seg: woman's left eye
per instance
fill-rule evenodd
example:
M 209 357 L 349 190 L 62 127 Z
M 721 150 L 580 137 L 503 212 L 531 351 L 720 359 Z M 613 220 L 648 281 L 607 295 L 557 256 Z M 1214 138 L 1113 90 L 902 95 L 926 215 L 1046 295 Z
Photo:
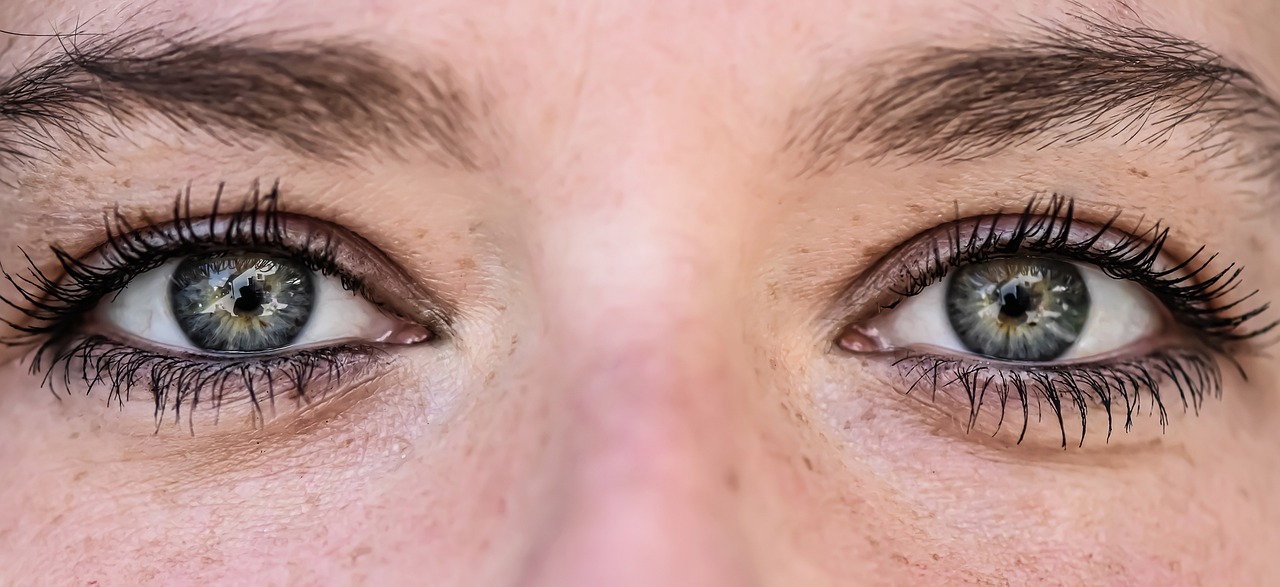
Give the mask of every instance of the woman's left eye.
M 1163 317 L 1157 301 L 1139 285 L 1131 281 L 1112 278 L 1090 265 L 1040 257 L 1010 257 L 959 267 L 944 280 L 903 301 L 896 309 L 868 323 L 865 332 L 872 333 L 884 346 L 894 348 L 924 348 L 967 353 L 1005 362 L 1046 363 L 1088 360 L 1116 352 L 1159 332 Z
M 338 278 L 322 275 L 287 257 L 259 252 L 220 252 L 171 260 L 131 280 L 122 290 L 102 301 L 96 311 L 100 324 L 143 343 L 180 351 L 209 354 L 263 354 L 354 340 L 382 343 L 404 329 L 403 321 L 389 316 L 361 296 L 344 288 Z

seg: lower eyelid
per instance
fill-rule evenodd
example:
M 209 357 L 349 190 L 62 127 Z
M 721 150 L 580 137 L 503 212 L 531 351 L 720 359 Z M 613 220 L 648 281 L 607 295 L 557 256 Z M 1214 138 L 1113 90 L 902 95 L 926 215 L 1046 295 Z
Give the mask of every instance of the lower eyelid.
M 926 401 L 958 405 L 968 413 L 952 414 L 965 422 L 965 432 L 979 432 L 989 435 L 1012 432 L 1017 444 L 1033 435 L 1044 438 L 1048 425 L 1057 444 L 1079 446 L 1095 436 L 1098 444 L 1110 444 L 1116 436 L 1148 418 L 1163 431 L 1170 422 L 1170 415 L 1180 409 L 1198 414 L 1207 398 L 1221 397 L 1223 383 L 1221 369 L 1212 351 L 1197 345 L 1158 348 L 1143 356 L 1112 359 L 1090 363 L 1046 366 L 1025 366 L 997 363 L 978 358 L 900 351 L 860 355 L 886 368 L 891 381 L 897 381 L 897 391 Z
M 275 410 L 278 402 L 295 402 L 300 406 L 330 398 L 371 372 L 390 367 L 391 355 L 375 345 L 352 345 L 301 350 L 290 354 L 261 357 L 214 357 L 178 356 L 144 349 L 100 335 L 86 335 L 70 341 L 36 359 L 46 374 L 44 383 L 56 393 L 88 395 L 104 394 L 108 401 L 120 404 L 141 401 L 154 405 L 157 428 L 169 417 L 174 423 L 191 424 L 191 416 L 196 412 L 218 414 L 222 408 L 237 404 L 249 404 L 255 422 L 263 422 L 268 410 Z

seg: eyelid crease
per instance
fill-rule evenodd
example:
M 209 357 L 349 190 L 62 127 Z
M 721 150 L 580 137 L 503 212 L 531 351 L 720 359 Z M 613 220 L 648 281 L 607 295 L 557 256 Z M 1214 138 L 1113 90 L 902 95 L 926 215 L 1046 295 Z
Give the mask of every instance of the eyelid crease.
M 1170 229 L 1158 221 L 1132 233 L 1117 228 L 1121 212 L 1098 224 L 1078 221 L 1073 198 L 1055 194 L 1049 197 L 1033 197 L 1020 214 L 1001 213 L 958 218 L 951 223 L 928 229 L 907 240 L 848 283 L 827 316 L 839 333 L 882 312 L 892 310 L 899 301 L 942 279 L 955 267 L 1021 254 L 1034 254 L 1093 264 L 1113 278 L 1133 280 L 1153 294 L 1179 322 L 1223 343 L 1250 339 L 1274 329 L 1280 321 L 1272 321 L 1250 330 L 1243 327 L 1269 310 L 1270 303 L 1260 303 L 1251 309 L 1241 311 L 1241 305 L 1254 298 L 1259 291 L 1240 293 L 1242 268 L 1234 263 L 1215 268 L 1218 255 L 1207 255 L 1203 246 L 1175 261 L 1166 257 Z

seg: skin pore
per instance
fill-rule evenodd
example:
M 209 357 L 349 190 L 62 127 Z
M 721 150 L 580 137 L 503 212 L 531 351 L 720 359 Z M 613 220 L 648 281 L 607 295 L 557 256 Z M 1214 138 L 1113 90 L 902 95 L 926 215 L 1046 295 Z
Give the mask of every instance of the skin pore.
M 1075 221 L 1141 235 L 1161 220 L 1168 267 L 1204 248 L 1216 271 L 1239 265 L 1243 312 L 1280 296 L 1280 112 L 1270 92 L 1280 87 L 1280 4 L 1265 0 L 1071 3 L 1050 1 L 506 2 L 395 0 L 154 1 L 147 3 L 24 0 L 0 5 L 2 72 L 36 72 L 0 94 L 0 265 L 8 275 L 61 274 L 52 246 L 80 259 L 109 240 L 105 225 L 139 228 L 173 220 L 175 196 L 195 219 L 277 192 L 282 210 L 355 234 L 337 262 L 365 278 L 371 303 L 441 334 L 428 343 L 397 345 L 314 386 L 308 402 L 289 394 L 256 403 L 237 389 L 180 415 L 158 409 L 145 372 L 121 389 L 47 386 L 33 365 L 36 339 L 0 350 L 0 585 L 371 584 L 492 585 L 1262 585 L 1279 581 L 1280 367 L 1268 350 L 1274 333 L 1229 346 L 1221 363 L 1221 393 L 1184 409 L 1176 387 L 1164 385 L 1167 427 L 1144 406 L 1126 432 L 1124 408 L 1090 406 L 1086 427 L 1071 404 L 1057 416 L 1032 398 L 1025 434 L 1017 397 L 976 411 L 955 384 L 920 394 L 885 358 L 839 348 L 843 327 L 878 314 L 893 286 L 880 263 L 921 234 L 959 219 L 1045 208 L 1054 193 L 1072 201 Z M 22 305 L 23 281 L 0 282 L 0 298 Z M 32 321 L 20 307 L 0 306 L 0 318 L 19 327 Z M 1274 310 L 1249 323 L 1258 329 L 1275 320 Z

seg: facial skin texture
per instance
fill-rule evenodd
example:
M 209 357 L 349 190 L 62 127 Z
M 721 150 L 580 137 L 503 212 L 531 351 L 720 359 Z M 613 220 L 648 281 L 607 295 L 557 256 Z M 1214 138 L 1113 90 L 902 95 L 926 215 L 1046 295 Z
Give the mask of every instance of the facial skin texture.
M 1082 24 L 1076 16 L 1193 39 L 1253 73 L 1259 88 L 1280 88 L 1280 5 L 1264 0 L 1111 3 L 902 1 L 614 2 L 395 0 L 156 1 L 146 4 L 19 0 L 0 6 L 0 29 L 22 33 L 81 32 L 254 36 L 264 43 L 349 43 L 455 92 L 465 139 L 451 147 L 423 140 L 419 111 L 406 109 L 395 122 L 406 136 L 379 147 L 379 132 L 328 128 L 310 153 L 280 132 L 209 131 L 145 109 L 92 114 L 80 138 L 54 130 L 54 147 L 6 165 L 0 190 L 0 264 L 22 268 L 24 251 L 48 268 L 50 244 L 81 254 L 101 244 L 103 210 L 164 219 L 178 191 L 191 186 L 193 208 L 208 214 L 218 182 L 237 194 L 253 182 L 280 183 L 285 208 L 361 234 L 435 297 L 456 306 L 452 335 L 434 344 L 392 348 L 388 365 L 350 378 L 304 410 L 283 399 L 256 425 L 247 398 L 196 414 L 191 425 L 155 424 L 151 397 L 142 389 L 120 407 L 101 394 L 50 394 L 28 370 L 31 348 L 0 348 L 0 584 L 7 585 L 826 585 L 1264 585 L 1280 583 L 1280 366 L 1264 349 L 1239 352 L 1249 380 L 1225 367 L 1223 396 L 1186 415 L 1173 399 L 1167 431 L 1144 412 L 1128 434 L 1091 421 L 1083 446 L 1059 447 L 1056 424 L 1032 421 L 1025 442 L 984 420 L 967 433 L 968 405 L 955 396 L 912 395 L 877 362 L 832 349 L 846 316 L 834 307 L 849 281 L 919 232 L 961 217 L 1021 209 L 1031 195 L 1057 192 L 1075 197 L 1079 215 L 1100 223 L 1122 208 L 1124 229 L 1164 218 L 1175 256 L 1204 246 L 1247 268 L 1242 289 L 1280 296 L 1277 184 L 1265 169 L 1278 134 L 1259 118 L 1231 138 L 1243 145 L 1224 155 L 1193 154 L 1209 123 L 1189 121 L 1154 143 L 1111 132 L 1082 141 L 1051 141 L 1053 132 L 967 160 L 938 160 L 877 145 L 874 132 L 852 138 L 852 154 L 819 164 L 796 149 L 815 135 L 806 111 L 872 94 L 926 46 L 971 47 Z M 9 36 L 0 44 L 5 73 L 58 52 L 48 38 Z

